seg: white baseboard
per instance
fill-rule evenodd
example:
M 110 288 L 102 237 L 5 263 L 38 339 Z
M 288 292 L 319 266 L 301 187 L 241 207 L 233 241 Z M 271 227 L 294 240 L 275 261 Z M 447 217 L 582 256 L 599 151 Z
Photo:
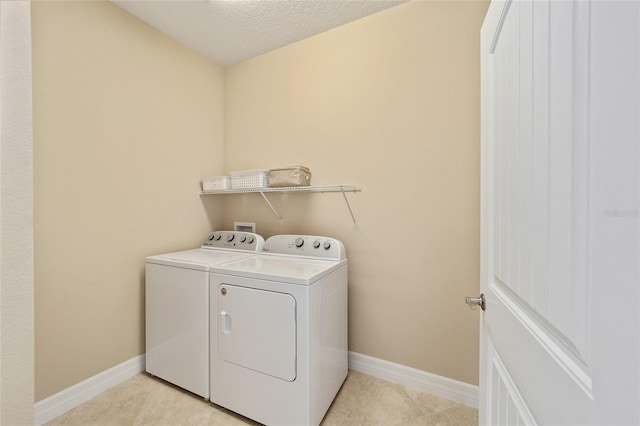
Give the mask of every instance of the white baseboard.
M 473 385 L 458 381 L 387 361 L 354 352 L 349 352 L 349 368 L 372 376 L 444 398 L 453 401 L 477 408 L 479 404 L 479 390 L 478 386 Z
M 53 419 L 70 410 L 114 386 L 144 371 L 145 367 L 145 354 L 133 358 L 53 395 L 35 404 L 35 425 L 39 426 Z
M 478 408 L 478 387 L 469 384 L 369 356 L 349 351 L 349 368 L 372 376 L 474 407 Z M 35 425 L 39 426 L 59 416 L 116 385 L 144 371 L 145 367 L 145 354 L 133 358 L 36 403 L 35 408 Z

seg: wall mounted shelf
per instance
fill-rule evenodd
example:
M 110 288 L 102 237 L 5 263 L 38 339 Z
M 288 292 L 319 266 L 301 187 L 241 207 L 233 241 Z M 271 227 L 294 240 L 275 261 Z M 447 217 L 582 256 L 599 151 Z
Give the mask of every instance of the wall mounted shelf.
M 361 189 L 353 186 L 341 185 L 321 185 L 309 186 L 287 187 L 272 188 L 268 187 L 260 188 L 245 188 L 231 189 L 200 191 L 200 196 L 207 195 L 244 194 L 249 193 L 258 193 L 260 194 L 276 216 L 281 224 L 283 223 L 283 218 L 273 206 L 265 194 L 268 193 L 313 193 L 336 192 L 342 193 L 353 222 L 353 228 L 358 226 L 346 194 L 348 192 L 361 192 Z

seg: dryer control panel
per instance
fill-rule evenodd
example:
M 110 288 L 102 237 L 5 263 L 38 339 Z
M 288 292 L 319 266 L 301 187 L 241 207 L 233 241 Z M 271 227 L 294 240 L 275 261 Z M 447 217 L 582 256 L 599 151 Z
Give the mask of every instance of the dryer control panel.
M 254 233 L 234 231 L 215 231 L 207 236 L 201 247 L 206 248 L 227 249 L 248 252 L 260 253 L 262 251 L 265 242 L 262 236 Z
M 344 245 L 338 240 L 330 237 L 301 235 L 275 235 L 266 240 L 263 251 L 266 254 L 274 254 L 297 255 L 307 257 L 336 261 L 340 261 L 346 259 Z

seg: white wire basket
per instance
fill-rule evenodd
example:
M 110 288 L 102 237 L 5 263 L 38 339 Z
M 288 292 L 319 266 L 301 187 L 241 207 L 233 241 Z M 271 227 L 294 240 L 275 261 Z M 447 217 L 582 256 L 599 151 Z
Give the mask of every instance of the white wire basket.
M 264 188 L 268 187 L 268 170 L 250 170 L 246 171 L 230 172 L 231 178 L 231 188 L 234 189 L 259 188 Z
M 205 191 L 222 190 L 231 189 L 231 181 L 229 176 L 213 176 L 211 177 L 205 177 L 202 182 L 202 189 Z

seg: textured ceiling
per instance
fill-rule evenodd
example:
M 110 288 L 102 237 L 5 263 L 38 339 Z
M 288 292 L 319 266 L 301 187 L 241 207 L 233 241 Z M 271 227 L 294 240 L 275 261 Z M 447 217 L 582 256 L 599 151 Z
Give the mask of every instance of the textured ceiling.
M 178 1 L 126 0 L 111 0 L 117 5 L 175 39 L 222 66 L 228 66 L 352 21 L 402 3 L 407 0 L 182 0 Z

